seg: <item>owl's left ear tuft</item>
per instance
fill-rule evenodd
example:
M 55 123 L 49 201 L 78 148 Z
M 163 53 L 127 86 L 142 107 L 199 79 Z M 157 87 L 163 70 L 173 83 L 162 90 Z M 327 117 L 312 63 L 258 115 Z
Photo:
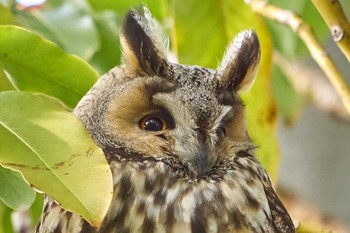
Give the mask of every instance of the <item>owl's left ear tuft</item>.
M 149 75 L 159 75 L 167 62 L 166 56 L 167 44 L 163 37 L 161 28 L 159 24 L 152 16 L 146 6 L 142 5 L 138 10 L 134 9 L 131 9 L 126 16 L 124 22 L 121 32 L 121 42 L 123 54 L 123 62 L 134 71 L 139 72 L 143 72 Z
M 221 63 L 217 70 L 217 77 L 224 87 L 231 91 L 247 91 L 251 87 L 254 82 L 259 68 L 260 60 L 260 48 L 259 41 L 255 32 L 251 30 L 247 30 L 242 32 L 238 34 L 234 40 L 228 47 Z

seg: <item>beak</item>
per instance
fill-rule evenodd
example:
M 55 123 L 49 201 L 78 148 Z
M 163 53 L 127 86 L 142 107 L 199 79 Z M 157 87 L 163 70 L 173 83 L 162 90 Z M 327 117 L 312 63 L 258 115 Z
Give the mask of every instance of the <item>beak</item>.
M 212 169 L 216 161 L 215 156 L 215 151 L 212 147 L 208 141 L 208 137 L 207 133 L 202 131 L 203 130 L 197 130 L 198 145 L 195 151 L 191 162 L 192 168 L 194 172 L 197 176 L 202 176 Z

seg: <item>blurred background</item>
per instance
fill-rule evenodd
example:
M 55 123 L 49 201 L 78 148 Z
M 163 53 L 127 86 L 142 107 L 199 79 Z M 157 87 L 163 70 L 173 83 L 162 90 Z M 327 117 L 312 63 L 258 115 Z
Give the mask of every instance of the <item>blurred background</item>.
M 315 219 L 321 223 L 328 224 L 335 224 L 333 219 L 337 219 L 345 226 L 337 232 L 349 232 L 350 226 L 350 176 L 349 172 L 350 158 L 350 129 L 349 118 L 338 118 L 324 111 L 310 103 L 304 103 L 297 121 L 293 125 L 289 125 L 280 118 L 278 128 L 278 136 L 280 144 L 281 156 L 278 181 L 281 188 L 292 193 L 300 198 L 304 200 L 303 206 L 300 206 L 294 210 L 306 218 Z M 333 41 L 329 38 L 326 43 L 326 49 L 334 59 L 340 69 L 346 78 L 348 83 L 350 83 L 350 65 Z M 312 69 L 313 74 L 326 81 L 326 78 L 313 61 L 310 60 L 305 63 L 307 67 Z M 303 213 L 308 205 L 304 203 L 308 203 L 310 208 L 325 213 L 323 217 L 315 217 L 315 212 L 309 212 Z M 325 91 L 321 95 L 328 95 Z
M 241 0 L 228 1 L 170 0 L 144 0 L 151 11 L 164 27 L 171 40 L 170 48 L 182 63 L 197 64 L 210 67 L 216 67 L 226 45 L 233 35 L 242 29 L 255 28 L 262 42 L 263 52 L 263 65 L 259 74 L 272 81 L 272 89 L 263 90 L 267 96 L 257 98 L 273 98 L 267 105 L 277 106 L 278 112 L 277 121 L 277 137 L 279 145 L 274 145 L 274 138 L 266 151 L 262 144 L 269 144 L 269 141 L 259 141 L 259 135 L 255 136 L 263 150 L 259 158 L 275 179 L 278 173 L 278 189 L 293 217 L 307 223 L 324 229 L 350 233 L 350 118 L 344 109 L 338 96 L 319 67 L 313 60 L 305 46 L 292 30 L 285 26 L 258 16 Z M 127 1 L 87 0 L 36 0 L 20 0 L 16 2 L 11 0 L 0 0 L 0 25 L 20 25 L 50 40 L 69 53 L 75 54 L 85 60 L 101 75 L 120 62 L 119 33 L 119 26 L 125 13 L 131 6 L 139 5 L 142 1 L 132 0 Z M 315 35 L 333 59 L 348 83 L 350 83 L 350 67 L 349 62 L 333 41 L 329 31 L 321 16 L 309 0 L 280 1 L 273 0 L 269 3 L 296 13 L 313 28 Z M 0 205 L 0 233 L 14 232 L 8 224 L 12 210 Z M 30 212 L 35 220 L 40 213 L 42 197 L 38 195 Z M 340 0 L 346 15 L 350 19 L 350 0 Z M 251 114 L 259 114 L 258 110 L 248 110 Z M 273 138 L 274 124 L 269 127 Z M 258 88 L 262 89 L 261 83 L 257 83 Z M 267 150 L 272 154 L 264 155 Z M 251 96 L 246 101 L 251 101 Z

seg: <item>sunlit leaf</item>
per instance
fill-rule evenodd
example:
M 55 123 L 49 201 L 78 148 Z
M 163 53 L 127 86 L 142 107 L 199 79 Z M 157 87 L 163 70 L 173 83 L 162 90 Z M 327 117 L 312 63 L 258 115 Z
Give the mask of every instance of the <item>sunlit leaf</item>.
M 276 182 L 277 178 L 279 155 L 277 137 L 276 133 L 277 129 L 277 111 L 274 99 L 272 93 L 271 82 L 272 52 L 270 36 L 266 26 L 261 18 L 252 12 L 251 8 L 242 1 L 235 1 L 225 0 L 225 7 L 223 7 L 225 14 L 226 30 L 228 35 L 231 37 L 237 33 L 236 29 L 241 30 L 252 28 L 257 32 L 260 41 L 261 53 L 262 54 L 259 73 L 255 82 L 252 88 L 248 93 L 243 95 L 243 99 L 247 105 L 246 110 L 248 129 L 254 143 L 258 146 L 257 150 L 257 154 L 261 163 L 269 173 L 273 180 Z
M 187 1 L 181 0 L 183 1 L 175 1 L 175 14 L 176 36 L 179 61 L 185 64 L 194 64 L 212 68 L 216 68 L 223 54 L 225 48 L 228 42 L 225 29 L 225 22 L 223 22 L 222 13 L 222 2 L 219 3 L 214 0 L 206 1 L 206 4 L 201 4 L 201 1 L 197 0 L 191 0 Z
M 7 106 L 0 109 L 0 162 L 3 166 L 12 168 L 20 171 L 31 185 L 44 192 L 56 200 L 65 208 L 81 215 L 96 226 L 100 224 L 109 206 L 113 192 L 111 171 L 106 161 L 102 150 L 95 145 L 85 129 L 79 119 L 70 112 L 66 111 L 62 105 L 50 98 L 16 91 L 0 93 L 0 106 Z
M 48 41 L 22 28 L 14 26 L 0 26 L 0 64 L 11 76 L 13 82 L 20 90 L 34 92 L 39 92 L 56 97 L 65 103 L 68 107 L 73 108 L 81 98 L 91 87 L 98 78 L 98 74 L 85 62 L 77 57 L 66 53 L 55 45 Z
M 0 198 L 5 204 L 13 209 L 27 209 L 31 206 L 34 201 L 35 197 L 35 193 L 33 189 L 29 187 L 29 186 L 23 179 L 19 172 L 4 168 L 0 166 Z
M 243 96 L 246 104 L 246 113 L 248 120 L 248 129 L 254 143 L 258 146 L 257 153 L 260 161 L 274 179 L 276 179 L 278 163 L 278 148 L 276 134 L 276 119 L 277 115 L 276 108 L 271 91 L 271 82 L 270 78 L 271 70 L 271 44 L 269 35 L 266 27 L 261 18 L 255 15 L 247 5 L 243 1 L 237 0 L 227 0 L 218 2 L 214 0 L 208 1 L 204 4 L 198 0 L 185 0 L 180 1 L 175 1 L 176 12 L 175 17 L 179 58 L 181 63 L 197 64 L 213 68 L 217 67 L 220 61 L 226 46 L 233 38 L 236 34 L 242 30 L 253 28 L 259 36 L 262 53 L 261 67 L 256 81 L 251 91 Z
M 4 71 L 0 65 L 0 91 L 14 90 L 15 88 L 10 82 L 7 77 Z
M 0 25 L 12 25 L 17 24 L 16 20 L 12 13 L 11 13 L 9 9 L 0 4 Z M 2 66 L 0 64 L 0 91 L 11 90 L 15 89 L 14 88 L 12 84 L 9 81 L 4 71 Z M 1 0 L 0 2 L 1 4 Z

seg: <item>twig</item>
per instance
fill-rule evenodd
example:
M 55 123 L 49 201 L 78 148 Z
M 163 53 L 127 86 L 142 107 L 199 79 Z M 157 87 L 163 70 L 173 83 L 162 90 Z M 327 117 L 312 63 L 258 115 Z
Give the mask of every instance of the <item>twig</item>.
M 347 58 L 350 63 L 350 25 L 344 13 L 341 5 L 338 0 L 312 0 L 314 5 L 325 21 L 329 28 L 332 34 L 333 39 L 337 44 L 343 53 Z
M 313 226 L 303 223 L 298 223 L 298 225 L 296 229 L 296 232 L 299 233 L 336 233 L 333 231 L 325 230 L 321 230 Z
M 310 52 L 312 57 L 318 64 L 326 75 L 337 92 L 340 96 L 344 106 L 350 114 L 350 89 L 349 87 L 329 56 L 323 49 L 322 47 L 315 37 L 309 25 L 305 24 L 300 17 L 290 11 L 279 8 L 270 4 L 265 0 L 245 0 L 246 3 L 250 5 L 253 10 L 259 14 L 269 19 L 277 21 L 290 27 L 303 41 L 307 47 Z
M 320 109 L 345 121 L 350 123 L 350 116 L 342 104 L 338 95 L 324 76 L 322 72 L 309 67 L 298 62 L 294 62 L 288 61 L 282 55 L 277 52 L 274 52 L 274 62 L 281 70 L 292 85 L 298 94 L 306 101 L 313 104 Z

